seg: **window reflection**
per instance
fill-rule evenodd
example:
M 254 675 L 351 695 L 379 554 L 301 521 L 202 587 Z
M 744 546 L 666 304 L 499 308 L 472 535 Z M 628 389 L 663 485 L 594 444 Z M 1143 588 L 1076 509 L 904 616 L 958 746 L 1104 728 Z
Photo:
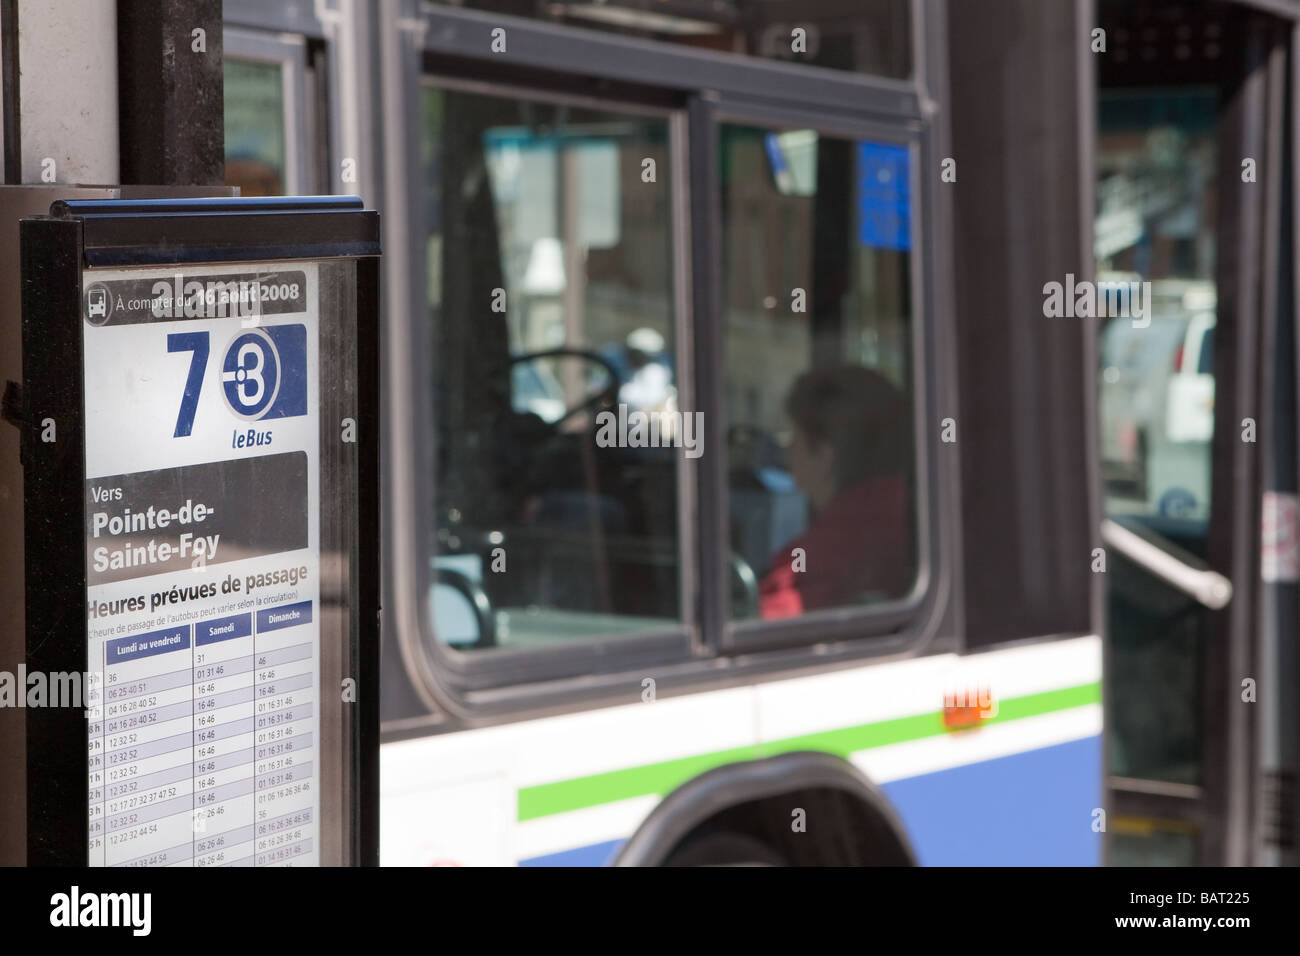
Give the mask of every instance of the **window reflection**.
M 260 62 L 227 57 L 223 63 L 224 83 L 224 120 L 226 184 L 239 187 L 243 196 L 283 195 L 286 190 L 285 110 L 282 66 L 278 63 Z
M 1194 90 L 1156 93 L 1103 92 L 1100 99 L 1099 176 L 1095 243 L 1100 281 L 1151 282 L 1150 324 L 1143 327 L 1127 318 L 1110 319 L 1102 328 L 1100 348 L 1100 425 L 1107 510 L 1113 515 L 1139 515 L 1190 530 L 1208 521 L 1210 504 L 1210 449 L 1213 432 L 1214 380 L 1210 360 L 1216 318 L 1215 253 L 1215 93 Z

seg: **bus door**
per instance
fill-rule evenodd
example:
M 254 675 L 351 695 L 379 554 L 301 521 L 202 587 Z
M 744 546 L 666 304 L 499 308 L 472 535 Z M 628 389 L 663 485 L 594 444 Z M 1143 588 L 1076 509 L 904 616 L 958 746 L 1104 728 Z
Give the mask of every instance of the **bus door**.
M 1246 6 L 1227 3 L 1183 4 L 1136 5 L 1104 0 L 1097 7 L 1108 50 L 1097 62 L 1095 254 L 1098 301 L 1121 307 L 1098 317 L 1098 412 L 1105 517 L 1103 535 L 1108 608 L 1107 736 L 1109 783 L 1109 859 L 1112 864 L 1239 864 L 1250 862 L 1254 765 L 1254 698 L 1268 678 L 1256 655 L 1256 604 L 1260 591 L 1262 481 L 1275 408 L 1268 392 L 1276 326 L 1282 169 L 1285 32 L 1279 22 Z

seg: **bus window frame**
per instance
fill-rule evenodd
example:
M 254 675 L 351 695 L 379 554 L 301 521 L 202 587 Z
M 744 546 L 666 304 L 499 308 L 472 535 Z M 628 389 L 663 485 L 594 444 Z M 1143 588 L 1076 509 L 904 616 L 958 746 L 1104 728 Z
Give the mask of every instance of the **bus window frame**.
M 297 195 L 304 192 L 310 180 L 310 150 L 308 124 L 307 63 L 307 46 L 304 37 L 294 34 L 270 34 L 240 26 L 226 26 L 223 30 L 223 55 L 225 59 L 280 66 L 283 103 L 283 124 L 285 143 L 285 172 L 284 195 Z
M 504 29 L 510 65 L 576 76 L 583 75 L 659 89 L 674 89 L 683 93 L 741 97 L 783 104 L 803 112 L 812 104 L 856 115 L 920 120 L 923 116 L 924 81 L 917 78 L 926 59 L 917 55 L 922 46 L 921 24 L 913 12 L 913 79 L 900 80 L 821 67 L 695 49 L 579 27 L 555 25 L 534 19 L 424 3 L 419 7 L 420 44 L 425 55 L 482 60 L 489 70 L 505 58 L 491 52 L 492 30 Z
M 697 161 L 709 166 L 699 176 L 709 183 L 710 205 L 703 213 L 709 220 L 696 260 L 709 301 L 696 307 L 702 314 L 723 316 L 722 268 L 721 191 L 717 170 L 716 134 L 721 125 L 739 124 L 777 131 L 807 129 L 825 137 L 851 141 L 869 141 L 907 147 L 909 154 L 909 191 L 913 198 L 909 229 L 909 276 L 911 303 L 909 321 L 914 485 L 909 491 L 914 505 L 913 526 L 917 571 L 906 596 L 872 604 L 820 610 L 781 620 L 733 620 L 729 612 L 728 589 L 722 584 L 704 593 L 705 615 L 722 653 L 734 653 L 845 640 L 886 641 L 885 653 L 905 651 L 913 641 L 888 640 L 888 635 L 905 627 L 939 598 L 933 585 L 944 573 L 933 565 L 941 551 L 933 518 L 937 510 L 931 428 L 925 427 L 932 398 L 928 393 L 936 375 L 932 345 L 941 340 L 932 327 L 930 297 L 925 294 L 925 260 L 930 254 L 920 222 L 924 214 L 922 167 L 923 130 L 913 124 L 900 126 L 827 111 L 791 110 L 783 106 L 722 97 L 702 105 L 695 126 L 712 139 Z M 705 473 L 714 526 L 701 540 L 707 550 L 702 560 L 720 575 L 727 562 L 730 491 L 723 456 L 706 456 Z M 729 424 L 722 396 L 725 363 L 719 326 L 710 330 L 712 383 L 703 377 L 696 383 L 702 394 L 712 389 L 713 420 Z
M 700 47 L 708 55 L 723 58 L 725 64 L 762 63 L 776 63 L 794 66 L 802 70 L 814 70 L 822 74 L 843 74 L 871 79 L 900 87 L 914 85 L 924 63 L 916 36 L 921 28 L 922 5 L 934 0 L 906 0 L 902 5 L 911 49 L 906 75 L 897 76 L 858 67 L 831 67 L 814 64 L 804 64 L 756 52 L 739 52 L 717 48 Z M 623 34 L 605 27 L 581 21 L 564 23 L 548 20 L 536 15 L 521 17 L 490 10 L 458 6 L 465 0 L 416 0 L 429 14 L 448 10 L 501 21 L 515 22 L 519 21 L 558 30 L 575 31 L 587 37 L 613 37 L 653 43 L 663 48 L 692 51 L 692 47 L 667 40 L 650 39 L 633 34 Z M 801 22 L 782 12 L 777 19 L 765 25 L 767 30 L 799 26 Z
M 647 632 L 608 636 L 562 645 L 523 649 L 496 648 L 488 652 L 460 652 L 440 642 L 426 602 L 420 606 L 421 631 L 413 643 L 407 635 L 398 636 L 405 657 L 417 652 L 433 655 L 433 667 L 449 677 L 446 689 L 450 693 L 484 690 L 504 685 L 545 681 L 598 673 L 602 662 L 626 658 L 663 664 L 696 654 L 701 643 L 700 631 L 692 610 L 697 547 L 695 524 L 684 520 L 680 505 L 678 511 L 678 591 L 682 618 L 678 625 Z M 579 107 L 661 119 L 666 123 L 668 155 L 674 159 L 681 150 L 681 122 L 673 109 L 620 99 L 595 97 L 558 88 L 515 85 L 425 70 L 418 84 L 419 98 L 429 89 L 509 98 L 514 96 L 534 102 Z M 678 247 L 689 228 L 680 215 L 680 197 L 685 184 L 678 162 L 669 162 L 670 237 L 675 261 L 672 276 L 675 333 L 678 344 L 690 342 L 690 316 L 682 312 L 684 280 L 678 269 Z M 436 473 L 430 472 L 428 503 L 422 510 L 421 525 L 432 529 L 436 524 Z M 677 469 L 678 491 L 693 486 L 696 463 L 680 456 Z M 438 552 L 435 546 L 422 562 L 416 555 L 418 574 L 430 577 L 419 583 L 417 593 L 427 594 L 433 583 L 432 570 L 424 568 Z M 690 393 L 682 395 L 682 412 L 690 410 Z M 432 375 L 416 376 L 432 382 Z M 419 235 L 428 234 L 422 225 Z
M 888 611 L 880 607 L 824 614 L 767 629 L 756 639 L 735 640 L 724 625 L 726 600 L 711 586 L 709 553 L 699 547 L 698 577 L 682 584 L 692 599 L 683 604 L 684 627 L 676 633 L 614 637 L 562 646 L 479 655 L 434 652 L 428 605 L 435 537 L 431 447 L 421 436 L 432 433 L 434 418 L 426 355 L 433 342 L 424 306 L 426 271 L 412 238 L 429 234 L 418 202 L 389 217 L 388 259 L 399 242 L 405 275 L 388 307 L 408 314 L 385 352 L 393 383 L 385 438 L 387 567 L 388 633 L 400 653 L 402 670 L 428 715 L 392 721 L 391 730 L 406 735 L 445 721 L 476 725 L 638 701 L 646 673 L 672 685 L 660 695 L 751 682 L 760 676 L 807 673 L 810 667 L 851 667 L 887 657 L 956 650 L 960 592 L 956 457 L 932 453 L 927 408 L 956 415 L 954 369 L 949 317 L 935 306 L 950 298 L 951 271 L 938 239 L 949 214 L 921 169 L 936 169 L 947 130 L 925 92 L 928 58 L 918 55 L 940 41 L 942 25 L 912 31 L 918 68 L 908 82 L 716 54 L 512 17 L 423 5 L 417 22 L 380 24 L 403 35 L 400 60 L 390 59 L 391 81 L 400 80 L 400 103 L 387 105 L 387 147 L 403 149 L 402 165 L 389 165 L 385 181 L 416 196 L 422 187 L 419 163 L 420 96 L 427 80 L 481 83 L 493 91 L 522 86 L 531 98 L 548 89 L 566 99 L 591 95 L 607 109 L 675 100 L 670 116 L 674 263 L 679 342 L 694 341 L 680 374 L 698 390 L 694 408 L 710 413 L 707 396 L 700 390 L 712 357 L 703 341 L 708 323 L 694 321 L 712 297 L 710 276 L 709 229 L 699 158 L 717 159 L 695 141 L 716 123 L 716 108 L 743 121 L 769 122 L 780 113 L 786 125 L 908 144 L 912 154 L 912 351 L 918 444 L 917 527 L 928 562 L 917 569 L 919 598 Z M 693 522 L 708 508 L 707 481 L 697 479 L 680 488 L 679 521 Z M 490 52 L 491 29 L 507 28 L 510 63 Z M 696 339 L 683 334 L 682 322 L 690 320 Z M 919 294 L 938 281 L 934 297 Z M 723 549 L 725 538 L 706 547 Z M 409 447 L 396 454 L 394 441 Z

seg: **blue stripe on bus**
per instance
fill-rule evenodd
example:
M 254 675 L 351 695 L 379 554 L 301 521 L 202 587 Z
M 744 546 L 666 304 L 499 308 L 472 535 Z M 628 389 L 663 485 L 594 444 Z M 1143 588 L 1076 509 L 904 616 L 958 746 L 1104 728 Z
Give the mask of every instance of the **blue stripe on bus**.
M 518 861 L 518 866 L 554 866 L 571 867 L 604 866 L 611 863 L 627 839 L 618 839 Z
M 900 815 L 921 865 L 955 866 L 1042 865 L 1090 866 L 1100 864 L 1102 835 L 1093 831 L 1093 813 L 1102 803 L 1102 737 L 1094 737 L 895 781 L 882 786 Z
M 920 863 L 929 866 L 1067 865 L 1088 866 L 1101 864 L 1101 834 L 1092 831 L 1094 809 L 1102 806 L 1101 736 L 1094 737 L 895 781 L 882 786 L 899 813 Z M 618 839 L 518 861 L 520 866 L 602 866 L 610 864 L 626 840 Z

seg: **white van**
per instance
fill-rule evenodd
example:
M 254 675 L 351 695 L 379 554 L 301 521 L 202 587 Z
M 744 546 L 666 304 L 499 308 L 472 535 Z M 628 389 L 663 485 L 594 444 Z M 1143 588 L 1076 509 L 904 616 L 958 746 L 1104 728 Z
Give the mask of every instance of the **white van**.
M 1168 382 L 1166 425 L 1166 434 L 1169 441 L 1177 443 L 1208 443 L 1213 435 L 1215 387 L 1213 371 L 1214 333 L 1217 318 L 1213 312 L 1196 313 L 1189 322 L 1184 338 L 1175 355 L 1173 372 Z

